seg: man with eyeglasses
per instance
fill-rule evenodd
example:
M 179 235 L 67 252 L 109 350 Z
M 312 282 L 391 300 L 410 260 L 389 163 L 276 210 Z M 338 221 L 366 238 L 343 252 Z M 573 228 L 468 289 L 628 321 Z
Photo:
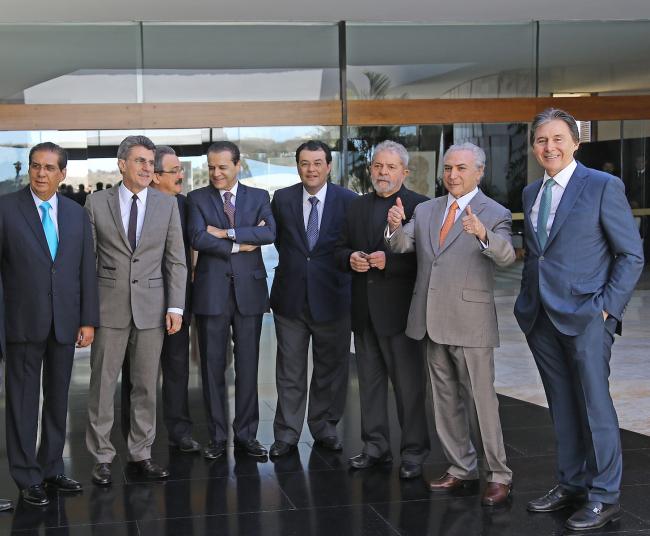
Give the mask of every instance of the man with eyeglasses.
M 310 340 L 312 344 L 313 371 L 310 383 L 307 422 L 316 446 L 335 451 L 342 450 L 336 427 L 343 413 L 346 398 L 350 348 L 350 275 L 339 271 L 335 263 L 334 248 L 344 220 L 346 208 L 357 196 L 351 191 L 328 182 L 332 158 L 330 149 L 324 142 L 311 140 L 299 146 L 296 152 L 296 161 L 301 183 L 275 191 L 272 208 L 277 227 L 275 244 L 279 254 L 271 295 L 277 340 L 276 377 L 278 400 L 274 423 L 275 440 L 270 451 L 270 457 L 279 457 L 294 451 L 300 437 L 307 404 L 308 351 Z
M 187 272 L 186 295 L 183 322 L 179 331 L 173 335 L 165 334 L 161 356 L 163 417 L 167 429 L 169 445 L 184 453 L 198 453 L 202 447 L 192 437 L 192 422 L 189 412 L 188 392 L 189 370 L 189 329 L 191 321 L 191 250 L 186 229 L 186 198 L 182 193 L 184 171 L 180 161 L 172 147 L 158 145 L 155 152 L 154 171 L 151 187 L 169 196 L 174 196 L 177 201 L 183 234 Z M 122 431 L 126 438 L 129 429 L 130 399 L 129 362 L 125 360 L 122 373 Z
M 89 195 L 86 205 L 95 236 L 99 290 L 100 323 L 91 352 L 91 372 L 88 407 L 89 420 L 85 442 L 96 462 L 91 473 L 94 484 L 107 485 L 112 483 L 111 464 L 116 452 L 110 438 L 114 417 L 114 395 L 119 374 L 125 357 L 130 361 L 130 424 L 127 442 L 129 469 L 148 479 L 167 478 L 169 472 L 151 460 L 151 451 L 156 429 L 156 391 L 164 331 L 171 335 L 178 332 L 182 326 L 187 275 L 181 224 L 177 204 L 171 197 L 149 187 L 153 176 L 155 145 L 145 136 L 127 136 L 118 147 L 118 166 L 123 179 L 120 186 Z
M 99 325 L 98 295 L 91 225 L 86 212 L 75 202 L 56 192 L 66 175 L 67 157 L 66 151 L 54 143 L 46 142 L 32 147 L 29 156 L 29 186 L 17 192 L 0 197 L 0 290 L 4 290 L 4 300 L 0 291 L 0 313 L 4 307 L 5 316 L 0 318 L 0 349 L 6 360 L 6 441 L 10 473 L 20 490 L 23 502 L 38 506 L 46 506 L 50 502 L 44 486 L 60 492 L 78 492 L 82 490 L 81 484 L 65 475 L 62 455 L 65 444 L 69 386 L 76 345 L 85 348 L 93 342 L 95 327 Z M 40 445 L 37 451 L 37 433 L 39 421 L 39 396 L 43 392 Z M 0 510 L 11 508 L 7 501 L 0 501 Z

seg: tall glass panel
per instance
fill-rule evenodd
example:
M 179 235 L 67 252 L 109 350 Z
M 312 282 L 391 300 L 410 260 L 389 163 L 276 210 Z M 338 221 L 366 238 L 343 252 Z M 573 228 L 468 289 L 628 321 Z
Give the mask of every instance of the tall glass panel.
M 650 21 L 596 21 L 592 22 L 539 22 L 539 96 L 546 96 L 567 94 L 605 95 L 650 93 Z
M 143 85 L 145 102 L 172 102 L 326 100 L 337 99 L 339 92 L 338 45 L 338 31 L 336 25 L 303 24 L 299 25 L 231 24 L 177 24 L 143 24 Z
M 138 24 L 92 25 L 59 24 L 55 25 L 0 25 L 0 70 L 0 102 L 33 104 L 70 103 L 121 103 L 138 102 L 137 71 L 140 59 L 140 32 Z
M 347 24 L 347 57 L 348 99 L 383 99 L 522 97 L 534 96 L 534 23 L 523 24 L 485 25 Z

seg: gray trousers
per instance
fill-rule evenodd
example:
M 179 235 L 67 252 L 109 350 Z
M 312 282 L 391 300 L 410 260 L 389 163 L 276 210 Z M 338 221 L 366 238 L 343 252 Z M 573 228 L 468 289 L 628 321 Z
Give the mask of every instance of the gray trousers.
M 109 440 L 114 420 L 114 399 L 117 382 L 125 356 L 129 358 L 131 384 L 130 407 L 130 428 L 127 439 L 128 455 L 129 461 L 139 461 L 151 458 L 151 447 L 155 438 L 156 428 L 156 394 L 164 332 L 163 327 L 151 329 L 141 330 L 132 325 L 123 329 L 102 327 L 96 330 L 91 350 L 91 373 L 88 402 L 88 413 L 89 419 L 86 435 L 87 448 L 98 463 L 111 463 L 117 451 Z
M 346 399 L 350 352 L 350 316 L 345 314 L 333 322 L 316 323 L 307 311 L 295 318 L 291 318 L 274 314 L 277 341 L 276 380 L 278 399 L 274 423 L 274 438 L 291 444 L 296 444 L 301 434 L 307 403 L 308 352 L 310 339 L 312 343 L 313 369 L 309 389 L 309 403 L 307 413 L 307 422 L 312 435 L 316 440 L 337 435 L 336 427 L 343 413 Z
M 436 430 L 445 455 L 450 464 L 448 473 L 458 478 L 468 480 L 478 478 L 478 461 L 477 448 L 484 456 L 483 463 L 487 481 L 508 484 L 512 482 L 512 471 L 506 466 L 506 457 L 498 409 L 499 405 L 494 386 L 494 369 L 493 348 L 473 348 L 438 344 L 427 338 L 427 359 L 432 390 Z
M 363 452 L 371 456 L 379 457 L 390 451 L 390 440 L 388 410 L 388 383 L 389 377 L 393 387 L 401 433 L 400 452 L 402 461 L 422 464 L 428 455 L 430 447 L 425 409 L 426 384 L 424 370 L 422 343 L 409 338 L 403 333 L 391 336 L 377 335 L 371 326 L 360 332 L 355 332 L 355 346 L 361 408 L 361 429 L 364 445 Z

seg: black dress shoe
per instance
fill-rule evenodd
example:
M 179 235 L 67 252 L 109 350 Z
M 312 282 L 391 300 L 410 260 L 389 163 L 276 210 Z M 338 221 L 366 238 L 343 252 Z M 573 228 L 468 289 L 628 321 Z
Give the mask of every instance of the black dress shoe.
M 354 469 L 365 469 L 376 465 L 385 464 L 389 464 L 393 462 L 392 455 L 388 452 L 379 457 L 376 457 L 363 453 L 353 457 L 348 460 L 350 467 Z
M 109 463 L 98 463 L 94 465 L 92 470 L 91 475 L 92 482 L 98 485 L 103 486 L 109 486 L 112 482 L 111 471 Z
M 79 482 L 75 480 L 70 478 L 63 474 L 59 474 L 54 477 L 46 478 L 44 480 L 44 485 L 55 488 L 59 491 L 64 492 L 77 492 L 82 491 L 82 486 Z
M 251 439 L 244 441 L 239 441 L 235 440 L 234 445 L 235 451 L 240 452 L 244 452 L 250 456 L 259 457 L 265 457 L 268 453 L 265 447 L 264 447 L 255 439 Z
M 329 436 L 327 437 L 319 438 L 314 441 L 314 446 L 324 448 L 333 451 L 341 451 L 343 447 L 337 436 Z
M 134 462 L 129 462 L 129 467 L 138 474 L 148 479 L 166 479 L 169 475 L 169 471 L 155 463 L 150 459 Z
M 611 521 L 616 521 L 620 516 L 621 507 L 619 503 L 609 504 L 599 502 L 589 501 L 579 510 L 572 515 L 565 523 L 565 527 L 574 531 L 589 530 L 601 528 Z
M 203 450 L 203 457 L 209 460 L 213 460 L 221 457 L 225 455 L 226 451 L 226 440 L 220 441 L 210 441 L 207 446 Z
M 527 503 L 527 510 L 533 512 L 550 512 L 562 509 L 580 502 L 586 498 L 584 492 L 572 492 L 558 485 L 542 496 Z
M 280 457 L 290 453 L 290 452 L 294 451 L 297 447 L 295 444 L 291 444 L 280 440 L 276 440 L 271 447 L 269 453 L 270 457 Z
M 12 500 L 0 499 L 0 512 L 5 511 L 12 510 L 14 507 Z
M 402 461 L 399 472 L 399 477 L 402 479 L 410 479 L 418 477 L 422 475 L 422 465 L 414 462 Z
M 180 441 L 176 442 L 170 441 L 169 445 L 172 447 L 177 449 L 184 453 L 197 453 L 201 451 L 201 445 L 190 436 L 185 436 Z
M 46 494 L 45 490 L 41 484 L 37 484 L 21 490 L 22 499 L 26 502 L 33 505 L 38 506 L 45 506 L 49 504 L 49 500 Z

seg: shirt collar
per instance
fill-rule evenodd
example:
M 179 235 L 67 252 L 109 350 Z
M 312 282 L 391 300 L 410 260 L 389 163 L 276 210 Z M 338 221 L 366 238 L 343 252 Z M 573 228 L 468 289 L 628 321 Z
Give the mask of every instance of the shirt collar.
M 552 177 L 555 182 L 564 189 L 565 189 L 567 185 L 577 166 L 577 162 L 575 160 L 571 160 L 573 161 L 562 170 L 553 177 Z M 543 180 L 543 185 L 551 178 L 546 171 Z
M 121 182 L 118 192 L 120 197 L 121 204 L 126 204 L 130 203 L 134 194 Z M 140 202 L 144 205 L 146 203 L 148 188 L 145 188 L 137 194 L 135 194 Z
M 319 200 L 320 205 L 322 206 L 324 205 L 327 189 L 327 181 L 323 186 L 317 193 L 313 195 L 315 197 Z M 303 200 L 303 204 L 308 203 L 308 199 L 312 196 L 303 186 L 303 194 L 302 198 Z
M 238 189 L 239 181 L 237 180 L 234 185 L 230 190 L 225 190 L 219 189 L 218 191 L 223 200 L 224 198 L 224 194 L 228 191 L 231 193 L 234 198 L 236 198 Z
M 448 195 L 447 204 L 447 210 L 448 210 L 455 200 L 456 201 L 461 212 L 464 211 L 467 206 L 478 192 L 479 190 L 477 186 L 473 190 L 464 195 L 457 199 L 453 195 Z
M 58 207 L 58 198 L 56 192 L 46 201 L 49 202 L 53 211 L 56 212 Z M 36 196 L 30 186 L 30 192 L 35 203 L 37 208 L 38 209 L 42 203 L 46 202 L 40 198 Z

